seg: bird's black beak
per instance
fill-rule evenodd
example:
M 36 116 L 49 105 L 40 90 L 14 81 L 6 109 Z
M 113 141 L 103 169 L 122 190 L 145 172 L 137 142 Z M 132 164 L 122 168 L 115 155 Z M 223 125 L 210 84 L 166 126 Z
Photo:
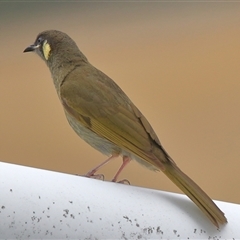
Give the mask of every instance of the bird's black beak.
M 22 52 L 26 53 L 24 52 L 32 52 L 36 50 L 38 48 L 39 48 L 40 45 L 35 45 L 33 44 L 29 46 Z

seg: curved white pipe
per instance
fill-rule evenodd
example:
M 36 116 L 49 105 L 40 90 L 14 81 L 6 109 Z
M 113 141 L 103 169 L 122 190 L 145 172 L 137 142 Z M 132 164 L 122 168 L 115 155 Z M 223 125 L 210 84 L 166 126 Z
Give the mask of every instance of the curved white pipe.
M 215 201 L 220 208 L 225 213 L 229 223 L 217 229 L 195 205 L 184 195 L 142 188 L 120 184 L 60 173 L 0 162 L 0 239 L 7 239 L 101 239 L 179 239 L 227 239 L 240 238 L 240 205 L 225 202 Z

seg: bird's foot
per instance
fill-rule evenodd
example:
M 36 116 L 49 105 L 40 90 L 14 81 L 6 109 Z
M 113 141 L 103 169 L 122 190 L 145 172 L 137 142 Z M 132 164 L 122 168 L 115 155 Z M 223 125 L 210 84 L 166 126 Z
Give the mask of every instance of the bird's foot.
M 130 183 L 127 179 L 119 180 L 121 181 L 116 181 L 116 179 L 112 179 L 112 183 L 113 182 L 124 184 L 130 185 Z
M 103 180 L 104 182 L 104 175 L 102 174 L 91 174 L 87 173 L 87 174 L 83 176 L 94 179 Z

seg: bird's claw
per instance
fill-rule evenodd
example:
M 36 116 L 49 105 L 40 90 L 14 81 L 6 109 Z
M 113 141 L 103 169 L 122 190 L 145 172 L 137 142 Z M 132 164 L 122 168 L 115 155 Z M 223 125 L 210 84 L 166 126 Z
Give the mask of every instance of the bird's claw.
M 122 179 L 124 180 L 117 181 L 113 179 L 112 182 L 114 182 L 124 184 L 131 185 L 129 181 L 126 179 Z
M 94 179 L 103 180 L 104 182 L 104 175 L 103 174 L 99 174 L 93 175 L 95 174 L 91 175 L 86 174 L 85 177 L 86 177 Z

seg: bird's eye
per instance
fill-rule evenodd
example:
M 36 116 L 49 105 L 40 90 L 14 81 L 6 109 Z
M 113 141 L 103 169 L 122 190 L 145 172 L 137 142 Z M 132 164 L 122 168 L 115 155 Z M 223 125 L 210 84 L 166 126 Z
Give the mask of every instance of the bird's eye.
M 40 38 L 37 38 L 36 42 L 38 45 L 42 43 L 43 40 L 42 37 L 38 37 Z

